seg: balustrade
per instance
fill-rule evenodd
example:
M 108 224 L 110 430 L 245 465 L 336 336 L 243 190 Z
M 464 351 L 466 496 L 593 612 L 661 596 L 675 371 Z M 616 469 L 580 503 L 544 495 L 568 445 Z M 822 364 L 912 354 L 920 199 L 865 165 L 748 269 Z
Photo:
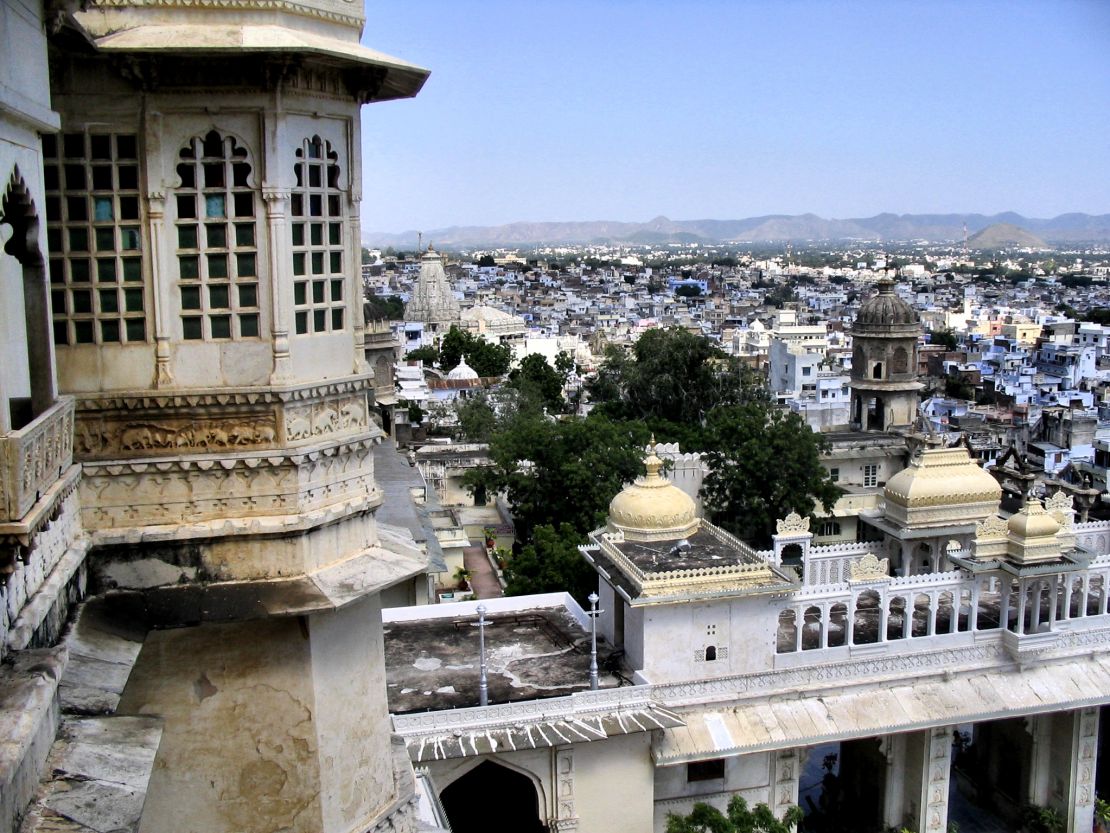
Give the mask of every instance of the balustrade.
M 72 464 L 73 454 L 74 402 L 72 398 L 62 398 L 23 428 L 0 437 L 0 512 L 4 513 L 0 521 L 14 521 L 24 517 L 35 503 Z

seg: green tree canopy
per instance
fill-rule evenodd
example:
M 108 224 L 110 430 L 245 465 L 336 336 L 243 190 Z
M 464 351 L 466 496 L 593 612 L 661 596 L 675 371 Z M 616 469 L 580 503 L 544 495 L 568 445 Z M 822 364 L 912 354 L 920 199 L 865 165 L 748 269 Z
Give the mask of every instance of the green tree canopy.
M 525 356 L 520 365 L 509 373 L 509 385 L 514 388 L 538 396 L 549 412 L 558 413 L 564 411 L 565 401 L 561 392 L 567 375 L 553 368 L 541 354 L 534 353 Z
M 468 442 L 477 443 L 489 442 L 497 426 L 497 418 L 495 410 L 488 394 L 483 392 L 457 401 L 455 406 L 459 427 L 460 439 Z
M 557 528 L 547 523 L 534 529 L 532 542 L 521 549 L 505 567 L 506 591 L 509 596 L 568 591 L 577 599 L 583 600 L 597 588 L 597 575 L 582 557 L 577 548 L 586 538 L 567 523 Z
M 481 377 L 504 376 L 508 371 L 512 357 L 511 348 L 506 345 L 494 344 L 479 336 L 475 336 L 453 325 L 440 342 L 440 370 L 448 372 L 457 366 L 464 356 L 468 365 Z
M 743 797 L 736 795 L 729 802 L 726 815 L 710 805 L 700 802 L 695 804 L 690 814 L 685 816 L 670 813 L 667 818 L 666 833 L 792 833 L 805 816 L 800 807 L 792 805 L 779 821 L 766 803 L 759 803 L 750 809 Z
M 434 364 L 440 360 L 440 353 L 434 346 L 421 346 L 405 354 L 405 360 L 414 361 L 422 361 L 425 365 L 430 365 Z
M 754 400 L 713 409 L 707 422 L 704 454 L 709 470 L 703 481 L 702 493 L 713 522 L 762 547 L 770 545 L 776 521 L 793 511 L 804 516 L 811 514 L 818 503 L 830 509 L 842 493 L 820 463 L 820 455 L 828 450 L 828 440 L 812 431 L 800 415 L 774 407 L 769 401 Z
M 398 295 L 383 297 L 371 293 L 366 296 L 365 305 L 365 319 L 370 320 L 402 320 L 404 315 L 404 302 Z

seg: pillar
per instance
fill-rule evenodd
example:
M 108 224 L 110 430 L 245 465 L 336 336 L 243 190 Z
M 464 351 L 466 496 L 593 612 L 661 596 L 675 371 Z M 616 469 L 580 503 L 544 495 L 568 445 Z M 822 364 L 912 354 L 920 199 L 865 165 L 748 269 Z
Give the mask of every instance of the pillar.
M 948 808 L 952 737 L 950 727 L 935 727 L 929 730 L 925 745 L 925 757 L 921 787 L 920 813 L 917 828 L 924 833 L 943 833 L 947 830 L 948 820 Z
M 974 633 L 977 629 L 977 624 L 979 601 L 980 583 L 980 579 L 976 578 L 972 586 L 969 599 L 969 605 L 968 628 L 969 633 Z M 962 595 L 959 603 L 962 605 Z
M 1095 788 L 1095 776 L 1100 712 L 1098 707 L 1080 709 L 1074 713 L 1069 800 L 1071 811 L 1067 829 L 1069 833 L 1088 833 L 1093 827 Z
M 573 831 L 578 829 L 579 819 L 576 813 L 574 787 L 574 767 L 573 746 L 567 746 L 553 749 L 553 769 L 555 781 L 554 789 L 555 803 L 555 818 L 550 826 L 553 833 L 562 833 L 562 831 Z
M 773 811 L 776 817 L 781 819 L 790 807 L 798 804 L 800 770 L 801 766 L 799 753 L 799 749 L 789 749 L 772 753 L 773 777 Z

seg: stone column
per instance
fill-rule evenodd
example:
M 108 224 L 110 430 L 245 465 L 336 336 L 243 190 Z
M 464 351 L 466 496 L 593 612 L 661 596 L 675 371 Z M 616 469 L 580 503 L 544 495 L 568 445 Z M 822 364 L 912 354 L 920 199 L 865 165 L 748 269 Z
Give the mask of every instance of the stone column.
M 1027 790 L 1030 803 L 1045 806 L 1049 804 L 1051 769 L 1051 724 L 1052 714 L 1031 716 L 1026 719 L 1026 730 L 1031 737 L 1030 762 Z
M 1074 712 L 1069 801 L 1071 812 L 1067 829 L 1069 833 L 1086 833 L 1093 828 L 1095 787 L 1094 782 L 1098 740 L 1100 710 L 1096 707 L 1082 709 Z
M 887 623 L 889 607 L 889 601 L 885 595 L 880 597 L 879 623 L 878 627 L 877 642 L 881 643 L 887 641 Z
M 56 399 L 56 391 L 53 364 L 52 326 L 45 270 L 41 254 L 35 252 L 23 266 L 24 305 L 32 410 L 35 418 L 53 406 Z
M 270 312 L 273 366 L 271 382 L 279 384 L 292 380 L 292 367 L 289 336 L 292 319 L 291 304 L 293 290 L 291 272 L 291 237 L 287 220 L 289 193 L 286 189 L 266 189 L 264 193 L 269 244 L 271 308 Z
M 772 763 L 773 767 L 773 811 L 775 816 L 781 819 L 790 807 L 798 804 L 799 792 L 800 764 L 799 749 L 789 749 L 773 753 Z
M 163 131 L 163 118 L 161 112 L 143 111 L 143 140 L 146 148 L 142 164 L 146 166 L 146 224 L 149 253 L 144 259 L 144 267 L 149 270 L 150 280 L 144 280 L 150 306 L 147 319 L 155 345 L 155 367 L 153 383 L 154 388 L 173 387 L 172 358 L 173 324 L 170 312 L 175 306 L 172 297 L 174 285 L 167 277 L 178 273 L 170 257 L 174 244 L 172 235 L 167 231 L 165 213 L 166 189 L 176 184 L 176 173 L 171 162 L 167 169 L 162 139 Z
M 943 833 L 947 830 L 948 818 L 948 807 L 952 736 L 950 727 L 935 727 L 930 730 L 925 746 L 926 758 L 923 767 L 923 779 L 920 806 L 921 810 L 917 829 L 925 833 Z
M 977 626 L 980 586 L 980 579 L 976 577 L 971 589 L 969 601 L 968 629 L 969 633 L 973 633 L 977 630 Z
M 550 826 L 552 833 L 559 833 L 578 830 L 579 821 L 575 805 L 573 746 L 554 748 L 553 753 L 554 794 L 555 798 L 554 807 L 555 816 Z

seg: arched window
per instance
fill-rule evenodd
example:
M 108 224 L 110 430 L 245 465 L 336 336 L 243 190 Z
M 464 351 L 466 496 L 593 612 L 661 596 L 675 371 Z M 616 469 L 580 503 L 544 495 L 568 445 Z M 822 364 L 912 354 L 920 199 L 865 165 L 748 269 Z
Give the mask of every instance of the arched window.
M 881 379 L 883 376 L 883 366 L 882 362 L 874 362 L 872 370 L 872 379 Z
M 138 147 L 136 135 L 71 132 L 60 136 L 44 135 L 42 141 L 54 344 L 64 345 L 147 341 L 142 258 L 144 236 L 140 213 Z
M 906 373 L 909 369 L 909 361 L 908 352 L 905 347 L 899 346 L 894 351 L 892 359 L 892 371 L 895 373 Z
M 714 646 L 710 646 L 705 649 L 705 661 L 715 661 L 717 658 L 717 648 Z
M 330 143 L 316 136 L 305 140 L 296 153 L 295 171 L 297 186 L 291 196 L 295 334 L 305 334 L 344 330 L 346 324 L 344 278 L 343 194 L 340 188 L 338 158 Z
M 257 249 L 256 190 L 250 185 L 251 167 L 246 149 L 231 136 L 223 136 L 214 130 L 192 139 L 180 150 L 177 171 L 180 183 L 175 192 L 178 279 L 182 332 L 184 340 L 220 340 L 257 338 L 260 333 L 260 315 Z

